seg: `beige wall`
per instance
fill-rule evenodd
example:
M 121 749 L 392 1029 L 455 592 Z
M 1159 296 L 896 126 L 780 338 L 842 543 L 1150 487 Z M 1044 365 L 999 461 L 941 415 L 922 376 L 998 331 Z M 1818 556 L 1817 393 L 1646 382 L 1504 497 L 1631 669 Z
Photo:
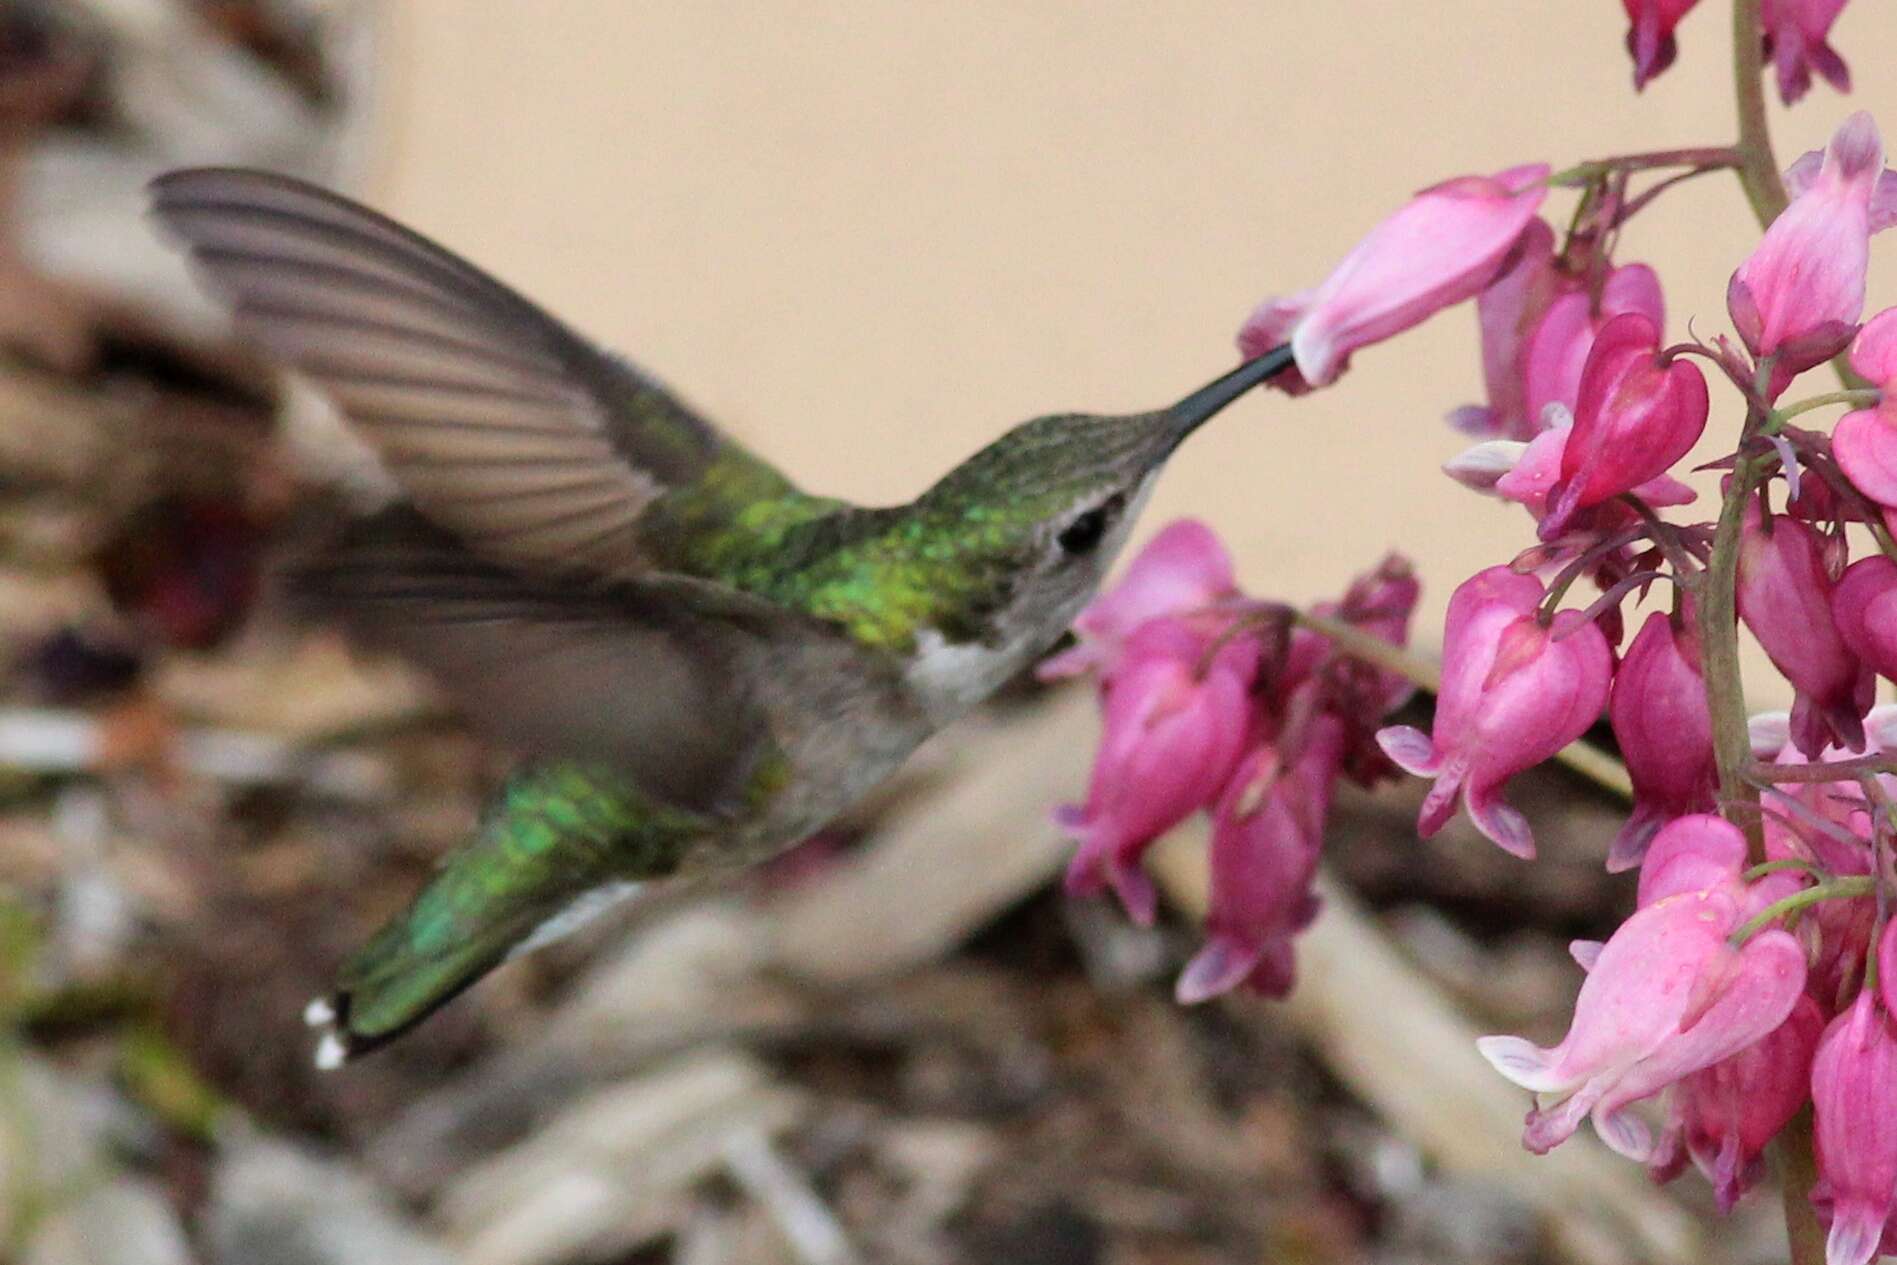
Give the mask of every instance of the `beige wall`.
M 1418 5 L 1388 0 L 1181 2 L 632 3 L 627 0 L 412 0 L 397 7 L 387 107 L 392 125 L 374 196 L 654 369 L 811 487 L 869 500 L 902 498 L 1016 419 L 1056 409 L 1130 410 L 1167 401 L 1232 361 L 1231 332 L 1260 296 L 1313 283 L 1368 225 L 1415 188 L 1461 172 L 1727 139 L 1731 132 L 1725 4 L 1710 0 L 1683 25 L 1681 62 L 1639 98 L 1630 91 L 1620 6 L 1609 0 Z M 1459 311 L 1360 359 L 1339 387 L 1302 401 L 1255 397 L 1190 444 L 1162 485 L 1145 528 L 1190 511 L 1219 526 L 1258 590 L 1302 599 L 1327 593 L 1392 544 L 1417 557 L 1429 586 L 1422 640 L 1433 643 L 1454 580 L 1529 543 L 1525 517 L 1460 491 L 1434 470 L 1461 446 L 1439 416 L 1480 392 L 1471 312 Z M 1669 286 L 1672 332 L 1722 330 L 1725 279 L 1756 236 L 1732 181 L 1710 177 L 1677 193 L 1629 228 L 1622 256 L 1654 258 Z M 1879 54 L 1897 46 L 1897 7 L 1856 0 L 1836 32 L 1861 84 L 1847 99 L 1822 86 L 1778 121 L 1783 159 L 1818 144 L 1848 109 L 1872 108 L 1897 139 L 1897 79 L 1879 76 Z M 1879 244 L 1874 300 L 1897 301 L 1897 234 Z

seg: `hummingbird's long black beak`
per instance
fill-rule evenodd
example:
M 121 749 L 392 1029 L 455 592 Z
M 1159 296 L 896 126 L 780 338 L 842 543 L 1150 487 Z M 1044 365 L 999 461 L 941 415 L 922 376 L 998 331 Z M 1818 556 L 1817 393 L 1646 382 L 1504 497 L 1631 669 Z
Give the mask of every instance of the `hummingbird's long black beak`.
M 1179 400 L 1168 410 L 1173 424 L 1173 436 L 1176 443 L 1251 389 L 1292 365 L 1293 355 L 1289 345 L 1281 345 L 1249 361 Z

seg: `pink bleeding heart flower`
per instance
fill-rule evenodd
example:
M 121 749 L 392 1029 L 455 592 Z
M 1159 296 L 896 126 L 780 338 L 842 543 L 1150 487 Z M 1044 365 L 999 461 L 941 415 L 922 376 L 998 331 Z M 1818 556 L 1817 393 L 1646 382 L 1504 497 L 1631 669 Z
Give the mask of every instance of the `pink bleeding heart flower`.
M 1242 762 L 1216 807 L 1210 853 L 1211 894 L 1205 925 L 1208 940 L 1180 975 L 1175 992 L 1181 1004 L 1196 1004 L 1244 985 L 1269 997 L 1288 995 L 1294 982 L 1293 937 L 1314 919 L 1319 902 L 1310 889 L 1323 843 L 1324 828 L 1344 746 L 1343 725 L 1331 716 L 1315 716 L 1301 751 L 1287 766 L 1278 751 L 1266 747 Z
M 1655 833 L 1666 821 L 1713 808 L 1718 779 L 1711 717 L 1705 693 L 1698 642 L 1689 610 L 1678 624 L 1663 611 L 1650 614 L 1617 668 L 1608 705 L 1609 719 L 1633 783 L 1634 810 L 1610 847 L 1606 868 L 1613 873 L 1638 865 Z
M 1532 858 L 1535 846 L 1527 820 L 1500 797 L 1508 778 L 1547 759 L 1584 733 L 1606 706 L 1613 655 L 1599 629 L 1575 611 L 1563 611 L 1546 627 L 1536 615 L 1544 590 L 1540 581 L 1500 565 L 1475 574 L 1452 595 L 1445 626 L 1443 677 L 1431 736 L 1404 725 L 1379 730 L 1377 741 L 1393 762 L 1411 773 L 1436 779 L 1419 815 L 1418 834 L 1427 839 L 1441 829 L 1461 802 L 1480 831 L 1508 852 Z
M 1852 411 L 1840 419 L 1833 431 L 1832 450 L 1841 469 L 1856 488 L 1881 506 L 1897 506 L 1897 399 L 1891 398 L 1897 390 L 1897 307 L 1880 312 L 1864 325 L 1851 346 L 1850 361 L 1853 369 L 1881 391 L 1885 397 L 1876 407 Z
M 1831 593 L 1831 609 L 1838 633 L 1847 648 L 1880 675 L 1897 680 L 1897 565 L 1880 554 L 1862 559 L 1848 568 Z
M 1802 876 L 1787 872 L 1774 873 L 1748 885 L 1743 879 L 1749 853 L 1745 836 L 1735 825 L 1712 813 L 1695 813 L 1670 821 L 1653 838 L 1640 869 L 1635 907 L 1643 908 L 1675 895 L 1721 891 L 1738 903 L 1742 919 L 1752 917 L 1776 901 L 1795 893 L 1805 884 Z
M 1749 507 L 1741 538 L 1736 600 L 1740 615 L 1778 669 L 1796 689 L 1791 719 L 1792 741 L 1813 759 L 1832 742 L 1854 752 L 1864 749 L 1862 719 L 1874 700 L 1874 677 L 1842 639 L 1830 608 L 1833 584 L 1822 542 L 1813 530 L 1795 519 L 1778 515 L 1765 524 L 1755 504 Z
M 1657 274 L 1646 264 L 1617 265 L 1603 280 L 1597 302 L 1577 281 L 1551 301 L 1529 338 L 1523 353 L 1525 403 L 1531 423 L 1542 423 L 1551 404 L 1560 404 L 1571 414 L 1577 408 L 1582 374 L 1598 331 L 1608 322 L 1623 314 L 1638 313 L 1648 318 L 1656 328 L 1664 328 L 1665 304 Z
M 1794 376 L 1839 352 L 1852 336 L 1865 299 L 1871 201 L 1883 168 L 1884 145 L 1872 116 L 1859 111 L 1844 122 L 1830 140 L 1821 169 L 1809 188 L 1776 218 L 1751 256 L 1735 271 L 1728 287 L 1728 311 L 1738 333 L 1754 356 L 1776 358 L 1770 391 L 1775 397 Z
M 1677 55 L 1677 46 L 1674 31 L 1678 24 L 1695 5 L 1698 0 L 1622 0 L 1630 25 L 1625 42 L 1634 65 L 1634 84 L 1637 91 L 1643 89 L 1649 81 L 1672 65 Z
M 1574 423 L 1563 449 L 1559 481 L 1551 491 L 1548 511 L 1538 530 L 1543 541 L 1556 539 L 1565 531 L 1577 511 L 1597 505 L 1659 477 L 1688 453 L 1704 429 L 1709 409 L 1708 390 L 1700 368 L 1681 358 L 1666 363 L 1659 355 L 1659 327 L 1642 314 L 1629 312 L 1610 319 L 1595 337 L 1583 371 Z
M 1525 360 L 1528 338 L 1566 282 L 1556 266 L 1554 229 L 1538 217 L 1529 222 L 1503 271 L 1477 296 L 1476 305 L 1487 405 L 1463 405 L 1448 416 L 1455 429 L 1480 437 L 1525 440 L 1536 434 L 1540 423 L 1527 409 Z
M 1236 593 L 1232 559 L 1210 527 L 1195 519 L 1181 519 L 1168 524 L 1145 545 L 1115 584 L 1092 601 L 1074 621 L 1078 645 L 1041 663 L 1036 674 L 1043 680 L 1060 679 L 1096 670 L 1110 674 L 1118 663 L 1125 642 L 1139 626 L 1154 618 L 1189 615 L 1212 607 Z
M 1801 99 L 1809 89 L 1813 69 L 1839 92 L 1850 92 L 1850 73 L 1844 61 L 1828 42 L 1829 33 L 1847 0 L 1761 0 L 1761 23 L 1765 54 L 1774 63 L 1781 99 L 1789 106 Z
M 1761 931 L 1736 950 L 1727 940 L 1742 920 L 1743 905 L 1723 889 L 1670 895 L 1636 911 L 1600 949 L 1578 995 L 1572 1024 L 1561 1044 L 1545 1049 L 1513 1036 L 1483 1037 L 1478 1048 L 1504 1077 L 1539 1095 L 1563 1095 L 1560 1103 L 1530 1111 L 1523 1146 L 1542 1154 L 1566 1139 L 1589 1116 L 1602 1139 L 1615 1151 L 1641 1162 L 1653 1157 L 1653 1140 L 1645 1124 L 1625 1109 L 1691 1074 L 1738 1054 L 1786 1022 L 1805 983 L 1805 955 L 1792 935 L 1775 928 Z
M 1811 1076 L 1815 1153 L 1820 1178 L 1811 1196 L 1823 1219 L 1829 1222 L 1826 1265 L 1863 1265 L 1894 1246 L 1887 1229 L 1897 1205 L 1897 1113 L 1888 1108 L 1897 1098 L 1897 1031 L 1873 991 L 1867 989 L 1825 1029 L 1814 1058 Z
M 1655 1176 L 1665 1181 L 1688 1155 L 1711 1183 L 1720 1212 L 1729 1212 L 1741 1196 L 1764 1176 L 1763 1150 L 1810 1098 L 1813 1056 L 1826 1024 L 1823 1012 L 1809 995 L 1800 995 L 1784 1022 L 1747 1049 L 1681 1079 L 1672 1090 L 1665 1141 L 1653 1161 Z
M 1572 418 L 1558 404 L 1549 410 L 1550 425 L 1526 445 L 1507 445 L 1503 440 L 1475 446 L 1445 466 L 1445 470 L 1467 486 L 1482 488 L 1484 482 L 1494 495 L 1523 505 L 1538 521 L 1549 513 L 1549 502 L 1557 484 L 1561 482 L 1566 450 L 1573 428 Z M 1692 488 L 1664 473 L 1632 489 L 1652 508 L 1689 504 L 1697 497 Z M 1600 518 L 1624 519 L 1635 513 L 1627 507 L 1607 505 L 1604 514 L 1579 514 L 1591 526 L 1601 526 Z M 1500 473 L 1490 476 L 1483 467 L 1500 468 Z
M 1250 691 L 1262 650 L 1252 637 L 1228 639 L 1201 671 L 1208 644 L 1204 634 L 1169 619 L 1144 623 L 1125 644 L 1123 662 L 1104 688 L 1104 732 L 1091 774 L 1086 804 L 1058 809 L 1055 820 L 1080 844 L 1065 880 L 1070 893 L 1093 894 L 1110 884 L 1136 922 L 1150 923 L 1156 908 L 1156 894 L 1139 861 L 1152 840 L 1216 798 L 1251 738 L 1252 710 Z
M 1315 290 L 1264 302 L 1245 323 L 1238 335 L 1239 350 L 1248 360 L 1288 341 L 1295 357 L 1295 371 L 1278 374 L 1272 382 L 1292 391 L 1329 384 L 1342 372 L 1355 350 L 1409 329 L 1436 312 L 1476 295 L 1489 283 L 1534 216 L 1547 191 L 1548 164 L 1531 164 L 1510 168 L 1491 176 L 1462 176 L 1424 190 L 1370 232 Z

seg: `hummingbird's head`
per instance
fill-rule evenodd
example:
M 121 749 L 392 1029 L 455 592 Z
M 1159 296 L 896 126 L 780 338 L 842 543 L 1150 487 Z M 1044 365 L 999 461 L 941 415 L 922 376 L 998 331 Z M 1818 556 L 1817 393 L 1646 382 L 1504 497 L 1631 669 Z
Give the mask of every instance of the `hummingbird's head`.
M 1231 402 L 1290 363 L 1288 350 L 1280 349 L 1245 364 L 1163 410 L 1120 416 L 1062 414 L 1040 417 L 1021 424 L 948 473 L 909 508 L 915 525 L 927 543 L 923 549 L 948 565 L 942 569 L 968 585 L 957 608 L 958 626 L 938 629 L 949 642 L 978 642 L 1007 659 L 1020 657 L 1015 670 L 1057 638 L 1099 586 L 1164 464 L 1185 438 Z

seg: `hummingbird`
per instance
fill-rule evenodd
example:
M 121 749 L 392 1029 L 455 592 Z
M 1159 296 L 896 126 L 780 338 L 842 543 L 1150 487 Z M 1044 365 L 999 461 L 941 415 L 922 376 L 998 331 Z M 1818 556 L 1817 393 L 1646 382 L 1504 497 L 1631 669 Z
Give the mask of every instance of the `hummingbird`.
M 294 602 L 427 669 L 474 724 L 519 758 L 471 833 L 419 893 L 340 968 L 333 992 L 309 1004 L 319 1067 L 336 1067 L 403 1034 L 506 960 L 546 943 L 653 883 L 730 875 L 818 831 L 899 766 L 924 739 L 961 716 L 1048 651 L 1095 592 L 1165 464 L 1184 439 L 1242 394 L 1291 365 L 1288 347 L 1249 361 L 1164 408 L 1124 416 L 1055 413 L 1018 424 L 905 504 L 871 508 L 808 493 L 719 430 L 648 373 L 596 346 L 522 295 L 427 238 L 345 197 L 282 175 L 230 167 L 166 173 L 149 186 L 153 216 L 184 249 L 198 281 L 228 304 L 237 334 L 323 390 L 401 489 L 393 503 L 349 522 L 285 579 Z

